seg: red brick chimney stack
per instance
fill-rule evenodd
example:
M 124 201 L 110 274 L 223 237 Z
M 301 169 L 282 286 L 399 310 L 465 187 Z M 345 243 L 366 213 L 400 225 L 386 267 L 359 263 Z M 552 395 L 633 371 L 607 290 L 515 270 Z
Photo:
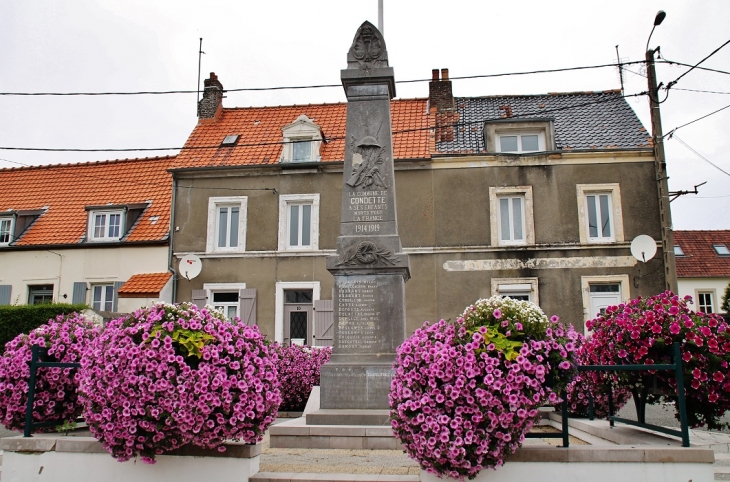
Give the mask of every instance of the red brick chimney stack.
M 209 119 L 214 122 L 220 117 L 222 110 L 223 87 L 217 76 L 214 72 L 210 72 L 210 78 L 204 80 L 204 89 L 202 98 L 199 102 L 198 107 L 198 112 L 199 122 L 205 119 Z
M 432 79 L 429 84 L 429 105 L 431 108 L 436 107 L 438 112 L 446 111 L 450 111 L 455 108 L 455 104 L 452 89 L 452 83 L 449 79 L 449 74 L 448 69 L 441 69 L 441 79 L 439 79 L 439 69 L 432 69 Z
M 436 143 L 445 142 L 452 142 L 454 139 L 454 128 L 457 124 L 460 116 L 456 110 L 455 102 L 452 90 L 452 83 L 449 79 L 449 73 L 448 69 L 441 69 L 439 74 L 439 69 L 432 69 L 432 79 L 429 83 L 429 113 L 433 116 L 433 120 L 435 127 L 435 139 Z

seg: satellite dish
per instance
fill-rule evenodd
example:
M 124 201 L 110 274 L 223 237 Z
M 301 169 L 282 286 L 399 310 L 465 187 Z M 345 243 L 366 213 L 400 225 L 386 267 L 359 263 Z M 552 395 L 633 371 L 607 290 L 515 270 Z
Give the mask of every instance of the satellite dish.
M 180 260 L 179 265 L 179 270 L 180 274 L 188 280 L 190 280 L 198 276 L 202 269 L 202 263 L 201 259 L 197 256 L 193 254 L 190 254 L 185 256 Z
M 649 261 L 655 256 L 657 249 L 656 241 L 651 237 L 647 235 L 638 235 L 631 243 L 631 253 L 638 261 L 645 262 Z

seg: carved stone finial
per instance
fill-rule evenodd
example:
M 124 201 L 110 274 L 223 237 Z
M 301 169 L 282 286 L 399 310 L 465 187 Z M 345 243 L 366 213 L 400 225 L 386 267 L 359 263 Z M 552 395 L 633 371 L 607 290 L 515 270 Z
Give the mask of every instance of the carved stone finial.
M 368 71 L 374 68 L 379 68 L 388 67 L 388 58 L 384 38 L 377 28 L 369 22 L 367 20 L 359 27 L 347 56 L 348 65 L 348 69 L 356 69 Z

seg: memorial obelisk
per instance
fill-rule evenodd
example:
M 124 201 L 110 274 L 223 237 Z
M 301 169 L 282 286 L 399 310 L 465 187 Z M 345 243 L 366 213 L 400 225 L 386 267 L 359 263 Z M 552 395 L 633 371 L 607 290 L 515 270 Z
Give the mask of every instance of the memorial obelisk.
M 342 192 L 341 233 L 337 241 L 337 255 L 327 259 L 327 268 L 335 277 L 334 300 L 334 345 L 331 360 L 321 370 L 320 409 L 387 409 L 393 362 L 396 350 L 405 338 L 405 283 L 410 277 L 408 256 L 403 254 L 397 227 L 395 186 L 391 125 L 390 101 L 395 95 L 394 70 L 389 67 L 385 42 L 380 32 L 368 21 L 359 27 L 347 56 L 348 68 L 340 72 L 347 99 L 346 143 Z

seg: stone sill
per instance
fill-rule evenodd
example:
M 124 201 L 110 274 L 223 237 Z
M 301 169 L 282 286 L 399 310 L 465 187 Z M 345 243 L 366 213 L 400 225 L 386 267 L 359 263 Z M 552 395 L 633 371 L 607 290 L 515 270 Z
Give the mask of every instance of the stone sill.
M 34 453 L 54 452 L 77 453 L 108 453 L 99 441 L 92 437 L 41 435 L 28 438 L 19 436 L 0 439 L 0 449 L 9 452 Z M 226 451 L 224 453 L 214 449 L 206 449 L 190 445 L 162 454 L 172 456 L 186 456 L 249 459 L 256 457 L 261 454 L 261 444 L 250 445 L 243 442 L 225 442 Z
M 572 446 L 566 449 L 561 447 L 543 446 L 523 446 L 511 457 L 505 462 L 571 462 L 594 463 L 689 463 L 714 464 L 714 453 L 711 449 L 671 447 L 621 446 Z

